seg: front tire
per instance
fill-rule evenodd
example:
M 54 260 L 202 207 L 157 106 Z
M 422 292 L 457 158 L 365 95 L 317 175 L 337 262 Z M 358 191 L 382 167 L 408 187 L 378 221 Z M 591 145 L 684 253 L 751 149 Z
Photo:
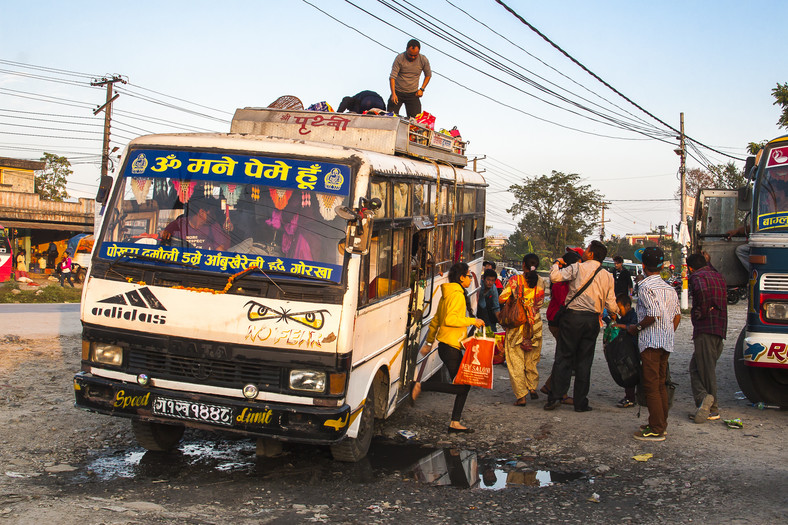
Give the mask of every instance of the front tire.
M 368 451 L 374 431 L 374 383 L 368 393 L 360 417 L 361 418 L 359 430 L 356 438 L 346 438 L 341 442 L 331 446 L 331 452 L 334 459 L 338 461 L 347 462 L 357 462 L 364 458 Z
M 138 444 L 147 450 L 161 452 L 172 450 L 178 445 L 184 433 L 185 428 L 180 425 L 173 425 L 144 421 L 135 419 L 131 421 L 132 429 Z
M 745 330 L 743 329 L 737 341 L 734 353 L 734 370 L 738 384 L 745 396 L 753 403 L 761 402 L 782 407 L 788 407 L 788 370 L 780 368 L 752 367 L 745 364 L 743 355 L 744 347 Z

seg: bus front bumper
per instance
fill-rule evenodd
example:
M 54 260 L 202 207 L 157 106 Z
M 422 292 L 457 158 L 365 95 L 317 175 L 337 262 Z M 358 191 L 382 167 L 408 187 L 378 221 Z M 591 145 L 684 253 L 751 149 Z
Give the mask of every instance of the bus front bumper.
M 267 437 L 288 441 L 316 444 L 332 444 L 340 441 L 345 437 L 350 421 L 350 409 L 347 404 L 334 408 L 329 408 L 248 401 L 241 401 L 236 399 L 150 387 L 98 377 L 86 372 L 79 372 L 74 376 L 75 402 L 76 407 L 104 414 L 139 419 L 167 424 L 181 424 L 188 427 L 235 432 L 258 437 Z
M 780 333 L 754 332 L 748 331 L 744 340 L 743 356 L 745 364 L 749 366 L 780 368 L 788 368 L 788 334 Z

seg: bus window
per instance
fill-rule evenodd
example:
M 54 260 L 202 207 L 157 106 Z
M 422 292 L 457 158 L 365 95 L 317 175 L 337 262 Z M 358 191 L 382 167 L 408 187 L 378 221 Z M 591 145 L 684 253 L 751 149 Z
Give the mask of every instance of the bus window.
M 758 214 L 756 224 L 758 231 L 788 231 L 788 224 L 785 219 L 788 214 L 788 168 L 782 167 L 774 167 L 766 170 L 761 177 L 757 195 L 757 208 Z
M 427 215 L 434 217 L 436 210 L 436 201 L 437 197 L 436 186 L 435 184 L 429 184 L 428 186 L 429 190 L 429 194 L 427 198 L 428 208 Z
M 464 222 L 463 236 L 464 246 L 464 255 L 463 260 L 467 262 L 468 261 L 472 260 L 474 251 L 474 220 L 469 219 Z
M 476 208 L 475 201 L 475 197 L 476 191 L 473 189 L 463 189 L 463 194 L 462 213 L 467 214 L 474 213 Z
M 372 239 L 369 257 L 369 298 L 372 299 L 383 297 L 389 294 L 391 286 L 390 281 L 391 247 L 391 230 L 386 230 L 380 232 L 377 236 Z
M 448 205 L 448 198 L 449 193 L 448 190 L 448 185 L 442 184 L 440 188 L 440 200 L 438 208 L 438 215 L 446 215 L 449 208 Z
M 370 198 L 379 198 L 381 202 L 381 207 L 375 212 L 375 217 L 379 219 L 382 218 L 390 217 L 388 201 L 388 193 L 386 189 L 387 182 L 372 182 L 370 186 Z
M 391 289 L 392 293 L 409 285 L 408 279 L 409 261 L 408 252 L 405 247 L 410 245 L 406 243 L 408 230 L 404 229 L 395 229 L 393 233 L 392 254 Z
M 409 183 L 394 183 L 393 200 L 394 217 L 399 218 L 409 216 Z
M 413 216 L 425 215 L 429 215 L 428 194 L 428 187 L 424 184 L 413 184 Z
M 485 244 L 484 219 L 482 218 L 474 219 L 474 229 L 475 233 L 474 250 L 474 256 L 481 256 L 483 252 Z

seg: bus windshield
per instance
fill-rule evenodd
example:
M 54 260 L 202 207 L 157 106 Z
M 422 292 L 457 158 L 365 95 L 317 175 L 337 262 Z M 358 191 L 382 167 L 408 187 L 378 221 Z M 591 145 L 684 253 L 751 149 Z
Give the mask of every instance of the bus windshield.
M 767 167 L 763 172 L 760 179 L 757 192 L 757 217 L 756 226 L 758 232 L 788 232 L 788 165 L 769 167 L 767 162 Z M 788 148 L 778 148 L 787 150 Z
M 337 282 L 341 281 L 346 221 L 336 216 L 335 207 L 346 205 L 350 182 L 350 166 L 329 162 L 190 151 L 134 150 L 129 154 L 120 178 L 98 253 L 99 257 L 115 260 L 125 256 L 163 265 L 170 263 L 208 271 L 233 274 L 252 266 L 277 275 L 288 275 Z

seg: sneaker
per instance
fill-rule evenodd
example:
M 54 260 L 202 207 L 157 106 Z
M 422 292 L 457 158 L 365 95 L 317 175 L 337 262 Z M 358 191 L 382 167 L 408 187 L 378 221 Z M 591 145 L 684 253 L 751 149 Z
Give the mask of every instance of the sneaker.
M 643 424 L 645 425 L 640 425 L 640 430 L 644 430 L 650 426 L 647 424 Z M 668 433 L 666 429 L 663 433 L 664 436 L 667 436 Z
M 658 434 L 652 430 L 650 426 L 646 426 L 646 427 L 637 431 L 633 434 L 633 437 L 638 440 L 645 441 L 664 441 L 666 438 L 665 433 Z
M 710 414 L 710 409 L 714 401 L 714 397 L 708 393 L 704 398 L 701 404 L 697 409 L 695 413 L 693 421 L 697 424 L 705 423 L 707 419 Z
M 708 421 L 719 420 L 721 416 L 720 415 L 719 413 L 710 413 L 708 417 L 707 418 Z M 691 413 L 692 414 L 688 414 L 688 418 L 693 421 L 695 420 L 695 414 Z
M 615 405 L 619 408 L 627 408 L 632 407 L 636 404 L 634 402 L 626 398 L 624 398 Z

